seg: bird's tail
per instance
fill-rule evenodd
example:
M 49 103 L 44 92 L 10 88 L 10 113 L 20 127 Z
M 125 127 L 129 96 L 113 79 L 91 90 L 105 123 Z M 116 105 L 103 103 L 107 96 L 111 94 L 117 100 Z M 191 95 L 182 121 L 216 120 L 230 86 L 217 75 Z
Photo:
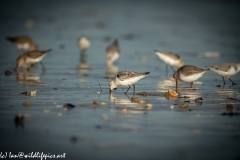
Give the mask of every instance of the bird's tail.
M 49 50 L 45 50 L 39 51 L 43 53 L 47 53 L 53 50 L 51 49 L 47 49 Z
M 151 72 L 145 72 L 142 74 L 147 75 L 151 74 L 149 73 Z
M 13 37 L 6 37 L 6 40 L 13 42 L 15 41 L 15 38 Z

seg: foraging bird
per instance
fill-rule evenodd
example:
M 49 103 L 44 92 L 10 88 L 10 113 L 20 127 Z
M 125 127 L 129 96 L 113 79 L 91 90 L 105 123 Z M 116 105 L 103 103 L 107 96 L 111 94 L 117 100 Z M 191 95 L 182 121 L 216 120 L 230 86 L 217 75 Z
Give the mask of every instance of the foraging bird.
M 164 62 L 166 63 L 166 72 L 168 72 L 168 66 L 169 64 L 171 68 L 175 73 L 175 71 L 172 66 L 180 67 L 184 65 L 184 63 L 180 56 L 178 54 L 170 52 L 162 52 L 155 50 L 154 49 L 155 54 Z
M 238 83 L 234 83 L 230 78 L 230 76 L 237 74 L 240 70 L 240 62 L 239 64 L 229 63 L 225 63 L 223 64 L 211 66 L 207 66 L 205 67 L 216 73 L 222 76 L 223 82 L 225 86 L 225 82 L 224 77 L 227 77 L 232 83 L 232 85 L 236 85 Z
M 16 66 L 16 70 L 20 67 L 30 69 L 31 65 L 36 64 L 34 63 L 40 62 L 41 66 L 42 64 L 42 69 L 45 70 L 45 68 L 42 63 L 41 61 L 47 53 L 51 51 L 51 49 L 47 50 L 41 51 L 35 50 L 37 51 L 28 51 L 26 52 L 22 55 L 17 58 L 16 63 L 17 63 Z
M 6 39 L 10 41 L 11 42 L 16 45 L 18 51 L 30 51 L 37 50 L 37 46 L 29 36 L 19 36 L 17 37 L 7 37 Z
M 118 43 L 118 42 L 117 38 L 115 41 L 114 39 L 114 42 L 106 48 L 106 52 L 107 64 L 111 65 L 115 61 L 119 58 L 120 51 Z
M 90 46 L 91 44 L 91 42 L 89 38 L 85 36 L 81 36 L 78 40 L 78 45 L 81 53 L 85 52 Z
M 192 65 L 185 65 L 181 67 L 173 74 L 173 78 L 175 78 L 176 82 L 176 89 L 177 91 L 177 87 L 178 81 L 190 82 L 190 88 L 192 88 L 193 82 L 194 82 L 200 78 L 205 72 L 209 70 L 210 69 L 203 69 L 196 67 Z
M 134 83 L 138 82 L 141 79 L 145 77 L 151 73 L 149 72 L 145 72 L 141 73 L 132 71 L 122 71 L 120 72 L 116 75 L 115 79 L 110 82 L 109 84 L 110 92 L 114 89 L 118 87 L 116 86 L 129 86 L 129 87 L 125 93 L 129 92 L 128 91 L 131 87 L 132 84 L 134 88 L 134 92 L 132 93 L 135 93 L 135 87 Z

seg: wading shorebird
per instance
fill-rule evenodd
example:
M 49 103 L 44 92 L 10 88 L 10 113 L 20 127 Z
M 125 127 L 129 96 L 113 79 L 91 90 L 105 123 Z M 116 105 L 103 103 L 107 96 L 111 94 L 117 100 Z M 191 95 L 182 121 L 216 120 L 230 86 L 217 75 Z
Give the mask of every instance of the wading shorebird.
M 184 63 L 180 56 L 178 54 L 170 52 L 159 52 L 161 51 L 154 50 L 155 54 L 164 62 L 166 63 L 166 74 L 168 71 L 168 64 L 174 72 L 175 72 L 175 71 L 172 66 L 175 66 L 179 68 L 180 67 L 184 65 Z
M 45 68 L 42 62 L 41 61 L 47 53 L 51 51 L 51 49 L 47 50 L 39 51 L 38 50 L 34 51 L 28 51 L 26 52 L 22 55 L 17 58 L 16 63 L 17 63 L 16 66 L 15 70 L 17 70 L 19 68 L 27 68 L 29 70 L 33 64 L 38 63 L 38 62 L 42 65 L 42 69 L 45 70 Z
M 6 39 L 14 44 L 15 44 L 15 45 L 17 48 L 18 52 L 25 51 L 30 51 L 37 50 L 37 46 L 29 36 L 19 36 L 17 37 L 7 37 Z
M 78 40 L 78 45 L 81 53 L 83 53 L 90 47 L 91 43 L 90 39 L 87 37 L 83 35 L 84 36 L 81 36 Z
M 116 86 L 129 86 L 129 87 L 125 93 L 126 95 L 128 91 L 131 87 L 132 84 L 134 88 L 133 92 L 134 90 L 133 94 L 135 94 L 135 85 L 133 85 L 141 79 L 145 77 L 151 73 L 149 72 L 145 72 L 139 73 L 141 72 L 127 71 L 123 71 L 119 72 L 116 76 L 115 79 L 110 82 L 109 84 L 110 92 L 114 89 L 118 87 Z
M 205 67 L 216 73 L 222 76 L 223 82 L 225 86 L 225 82 L 224 77 L 227 77 L 232 83 L 232 85 L 236 85 L 238 83 L 234 83 L 230 78 L 230 76 L 237 74 L 240 70 L 240 63 L 236 64 L 232 63 L 225 63 L 223 64 L 211 66 L 207 66 Z
M 106 48 L 106 52 L 107 64 L 110 65 L 114 63 L 114 61 L 116 61 L 119 57 L 120 51 L 118 43 L 118 42 L 117 38 L 111 45 Z
M 175 78 L 176 82 L 176 91 L 177 89 L 178 80 L 179 81 L 189 82 L 190 84 L 190 86 L 188 87 L 192 88 L 193 82 L 194 82 L 200 78 L 205 72 L 209 70 L 210 69 L 203 69 L 196 67 L 192 65 L 185 65 L 181 67 L 173 74 L 173 78 Z

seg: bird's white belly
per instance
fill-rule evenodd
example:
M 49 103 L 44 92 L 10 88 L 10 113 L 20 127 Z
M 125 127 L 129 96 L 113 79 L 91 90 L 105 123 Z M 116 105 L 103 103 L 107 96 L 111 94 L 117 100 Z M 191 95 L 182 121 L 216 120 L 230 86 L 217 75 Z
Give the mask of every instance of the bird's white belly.
M 43 58 L 45 56 L 40 56 L 42 57 L 34 58 L 28 58 L 26 59 L 26 63 L 35 63 L 40 62 Z
M 228 77 L 236 74 L 237 72 L 232 66 L 227 72 L 220 70 L 211 69 L 211 70 L 220 75 Z
M 114 63 L 112 62 L 116 61 L 119 57 L 119 53 L 118 52 L 115 52 L 107 54 L 107 58 L 108 62 Z
M 177 66 L 179 62 L 179 60 L 176 60 L 163 54 L 157 54 L 161 60 L 165 62 L 165 63 L 170 65 L 173 66 Z
M 117 81 L 117 85 L 122 86 L 128 86 L 133 84 L 140 80 L 140 79 L 144 77 L 145 76 L 139 76 L 137 77 L 136 77 L 124 80 L 125 81 L 122 81 L 118 79 Z
M 29 43 L 24 43 L 22 44 L 17 44 L 17 48 L 19 49 L 28 50 L 30 47 Z
M 185 82 L 193 82 L 197 80 L 201 77 L 203 77 L 201 76 L 205 73 L 204 72 L 202 73 L 194 74 L 190 76 L 186 76 L 182 74 L 180 74 L 180 80 L 184 81 Z
M 80 48 L 85 49 L 89 48 L 90 44 L 91 43 L 87 40 L 84 39 L 80 41 L 79 44 Z

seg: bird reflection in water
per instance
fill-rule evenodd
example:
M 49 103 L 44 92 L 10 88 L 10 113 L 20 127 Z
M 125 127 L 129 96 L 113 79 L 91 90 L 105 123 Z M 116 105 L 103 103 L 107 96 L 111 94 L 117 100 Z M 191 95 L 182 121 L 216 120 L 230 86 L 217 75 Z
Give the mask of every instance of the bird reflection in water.
M 171 77 L 169 78 L 162 80 L 164 81 L 159 81 L 158 84 L 158 88 L 160 88 L 156 91 L 161 92 L 167 92 L 165 91 L 171 88 L 174 88 L 176 84 L 175 80 Z
M 140 104 L 137 102 L 135 102 L 131 101 L 131 98 L 125 94 L 124 94 L 121 96 L 125 96 L 120 98 L 118 98 L 113 94 L 110 92 L 109 93 L 109 101 L 113 103 L 114 103 L 114 110 L 111 111 L 122 114 L 146 114 L 148 110 L 146 109 L 144 104 Z M 123 98 L 125 97 L 126 97 L 127 98 Z
M 22 84 L 33 85 L 40 85 L 45 83 L 41 82 L 40 77 L 43 76 L 44 72 L 41 73 L 41 74 L 30 71 L 26 72 L 28 71 L 18 71 L 16 74 L 16 78 L 18 82 L 18 83 Z
M 108 64 L 107 62 L 106 69 L 106 73 L 107 77 L 111 78 L 115 77 L 115 76 L 118 72 L 118 67 L 113 64 Z
M 80 54 L 80 58 L 79 63 L 77 69 L 79 73 L 80 74 L 86 76 L 88 75 L 89 70 L 91 70 L 91 69 L 87 63 L 86 56 L 87 55 L 83 52 L 81 53 Z M 84 79 L 83 81 L 85 81 Z
M 113 43 L 106 47 L 106 73 L 107 77 L 112 78 L 116 75 L 118 71 L 118 67 L 114 65 L 114 62 L 119 58 L 120 52 L 119 44 L 117 39 L 115 39 Z
M 232 100 L 236 100 L 240 101 L 240 92 L 238 92 L 238 91 L 231 88 L 218 88 L 220 89 L 216 91 L 216 94 L 217 100 L 221 100 L 226 101 L 226 96 L 227 98 L 227 99 Z

